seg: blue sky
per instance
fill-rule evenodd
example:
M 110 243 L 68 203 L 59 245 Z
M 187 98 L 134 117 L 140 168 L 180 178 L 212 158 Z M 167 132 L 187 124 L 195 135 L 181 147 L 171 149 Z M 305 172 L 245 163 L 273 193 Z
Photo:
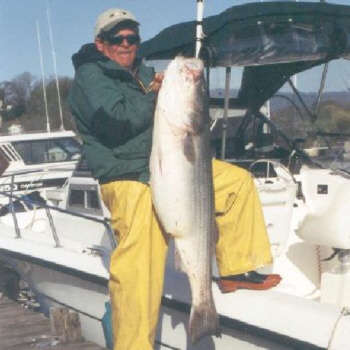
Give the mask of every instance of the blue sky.
M 73 77 L 74 73 L 71 62 L 71 55 L 75 52 L 85 43 L 92 41 L 94 24 L 99 13 L 111 7 L 118 7 L 127 9 L 134 13 L 141 24 L 141 34 L 143 40 L 149 39 L 165 27 L 175 23 L 194 19 L 196 15 L 196 0 L 190 0 L 86 0 L 0 0 L 0 81 L 9 80 L 21 73 L 27 71 L 40 79 L 41 73 L 36 28 L 36 22 L 39 22 L 42 51 L 46 76 L 53 76 L 54 72 L 47 20 L 47 8 L 49 8 L 57 62 L 58 75 Z M 331 67 L 327 89 L 340 90 L 344 85 L 344 76 L 350 76 L 350 63 L 341 62 Z M 247 0 L 205 0 L 205 16 L 216 14 L 231 6 L 255 1 Z M 315 78 L 321 70 L 317 69 L 304 77 L 299 77 L 300 84 L 304 83 L 304 90 L 314 90 L 320 81 Z M 349 3 L 350 0 L 333 0 L 327 2 L 343 4 Z M 222 79 L 220 73 L 213 81 L 219 83 Z M 330 83 L 336 84 L 331 88 Z

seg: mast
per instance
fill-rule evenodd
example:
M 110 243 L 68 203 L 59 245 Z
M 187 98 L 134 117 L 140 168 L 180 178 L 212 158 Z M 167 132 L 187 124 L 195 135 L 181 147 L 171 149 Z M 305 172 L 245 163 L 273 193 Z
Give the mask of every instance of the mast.
M 60 120 L 60 130 L 64 130 L 63 116 L 61 100 L 59 84 L 57 70 L 57 65 L 56 54 L 53 42 L 53 37 L 51 23 L 49 9 L 48 5 L 47 8 L 47 17 L 49 32 L 49 34 L 51 49 L 53 61 L 54 71 L 56 84 L 56 88 L 58 97 L 58 104 Z
M 48 108 L 46 91 L 45 80 L 44 68 L 42 52 L 41 48 L 40 33 L 39 23 L 37 20 L 36 22 L 37 37 L 38 45 L 41 71 L 42 79 L 43 94 L 44 100 L 45 109 L 46 119 L 46 126 L 47 132 L 50 132 L 50 126 Z

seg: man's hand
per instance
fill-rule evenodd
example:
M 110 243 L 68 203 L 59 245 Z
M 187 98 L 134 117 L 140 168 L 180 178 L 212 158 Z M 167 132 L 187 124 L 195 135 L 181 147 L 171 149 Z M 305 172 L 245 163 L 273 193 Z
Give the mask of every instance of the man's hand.
M 158 92 L 160 88 L 164 77 L 164 73 L 162 72 L 158 72 L 160 73 L 156 73 L 153 80 L 148 87 L 148 91 Z

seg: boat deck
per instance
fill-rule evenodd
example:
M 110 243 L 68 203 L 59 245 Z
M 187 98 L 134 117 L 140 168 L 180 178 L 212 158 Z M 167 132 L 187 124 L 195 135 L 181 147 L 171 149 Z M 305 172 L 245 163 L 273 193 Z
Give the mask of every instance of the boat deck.
M 22 350 L 35 349 L 46 350 L 50 349 L 59 350 L 76 350 L 80 349 L 89 350 L 101 350 L 105 349 L 98 346 L 90 342 L 82 341 L 73 343 L 65 344 L 60 343 L 59 339 L 51 335 L 50 320 L 41 313 L 25 308 L 17 302 L 9 299 L 0 293 L 0 350 Z

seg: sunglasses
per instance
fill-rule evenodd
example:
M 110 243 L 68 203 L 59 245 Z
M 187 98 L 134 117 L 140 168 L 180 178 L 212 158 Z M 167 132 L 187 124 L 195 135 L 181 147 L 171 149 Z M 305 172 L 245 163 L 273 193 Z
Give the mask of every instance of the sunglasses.
M 136 34 L 132 34 L 128 35 L 120 35 L 108 38 L 107 40 L 109 44 L 114 45 L 121 45 L 125 39 L 129 45 L 131 45 L 138 44 L 140 41 L 140 36 Z

